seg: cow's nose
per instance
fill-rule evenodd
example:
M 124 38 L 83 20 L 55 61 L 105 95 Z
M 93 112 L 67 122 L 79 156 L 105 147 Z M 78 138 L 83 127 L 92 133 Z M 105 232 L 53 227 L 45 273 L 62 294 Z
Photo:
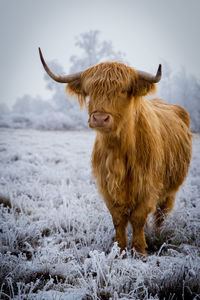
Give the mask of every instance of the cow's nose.
M 92 116 L 92 122 L 94 126 L 99 127 L 106 127 L 109 123 L 110 119 L 110 115 L 106 113 L 93 113 Z

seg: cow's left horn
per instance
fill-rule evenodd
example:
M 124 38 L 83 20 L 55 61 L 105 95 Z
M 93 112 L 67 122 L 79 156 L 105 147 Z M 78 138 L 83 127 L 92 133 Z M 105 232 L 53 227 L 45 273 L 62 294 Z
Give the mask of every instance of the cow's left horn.
M 162 66 L 160 63 L 156 74 L 157 75 L 153 75 L 146 72 L 140 71 L 137 70 L 138 76 L 142 79 L 143 79 L 152 83 L 158 83 L 160 81 L 162 74 Z
M 69 83 L 75 80 L 80 78 L 82 73 L 82 72 L 72 74 L 68 75 L 64 75 L 64 76 L 54 74 L 49 68 L 46 63 L 43 57 L 41 49 L 39 47 L 39 52 L 41 61 L 45 70 L 50 77 L 56 81 L 62 83 Z

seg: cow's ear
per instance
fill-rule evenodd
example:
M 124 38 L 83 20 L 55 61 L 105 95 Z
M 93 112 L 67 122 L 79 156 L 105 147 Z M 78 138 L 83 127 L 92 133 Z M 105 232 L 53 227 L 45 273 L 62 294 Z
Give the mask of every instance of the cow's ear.
M 81 79 L 77 79 L 67 84 L 66 88 L 66 92 L 71 95 L 77 95 L 77 96 L 81 94 L 82 92 L 82 90 Z
M 73 81 L 68 84 L 67 83 L 66 90 L 67 94 L 71 95 L 72 96 L 76 96 L 81 107 L 86 104 L 86 99 L 87 95 L 83 89 L 81 79 L 82 78 L 78 79 L 77 79 Z
M 155 93 L 156 91 L 156 85 L 155 83 L 151 83 L 148 81 L 143 79 L 137 78 L 139 79 L 136 79 L 134 84 L 133 91 L 134 97 L 144 96 L 151 93 Z

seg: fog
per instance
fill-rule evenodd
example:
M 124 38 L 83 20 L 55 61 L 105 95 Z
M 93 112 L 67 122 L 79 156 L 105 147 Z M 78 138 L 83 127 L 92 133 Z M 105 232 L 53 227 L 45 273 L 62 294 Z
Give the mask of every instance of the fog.
M 64 85 L 55 82 L 43 71 L 46 88 L 49 91 L 50 97 L 46 98 L 39 96 L 33 96 L 26 94 L 16 100 L 11 109 L 4 103 L 0 104 L 0 109 L 2 113 L 0 116 L 0 127 L 45 129 L 49 130 L 60 129 L 79 129 L 88 127 L 87 119 L 88 119 L 86 110 L 80 110 L 79 106 L 76 99 L 71 99 L 66 95 Z M 167 61 L 162 60 L 163 70 L 162 81 L 158 83 L 157 96 L 162 98 L 168 103 L 181 105 L 190 113 L 191 119 L 191 127 L 193 131 L 200 131 L 200 82 L 197 77 L 188 73 L 184 67 L 174 71 Z M 75 45 L 78 49 L 79 55 L 74 55 L 70 57 L 70 72 L 78 72 L 98 63 L 102 61 L 115 60 L 124 62 L 128 64 L 126 54 L 119 51 L 115 51 L 111 41 L 103 40 L 100 32 L 91 30 L 80 35 L 76 40 Z M 57 62 L 53 60 L 48 62 L 54 72 L 60 73 L 64 73 L 62 66 Z M 154 73 L 156 70 L 152 70 Z
M 114 50 L 126 53 L 126 58 L 132 67 L 153 72 L 164 58 L 175 72 L 183 66 L 188 73 L 200 77 L 200 63 L 199 59 L 200 47 L 199 35 L 200 21 L 199 15 L 200 5 L 199 0 L 171 0 L 167 1 L 153 0 L 144 0 L 140 1 L 134 0 L 112 0 L 108 1 L 88 0 L 83 1 L 57 0 L 0 0 L 0 35 L 1 39 L 0 48 L 0 87 L 1 93 L 0 102 L 10 107 L 15 103 L 16 99 L 28 94 L 35 98 L 42 97 L 46 99 L 51 97 L 51 93 L 46 88 L 46 83 L 43 77 L 44 73 L 38 55 L 38 47 L 40 46 L 49 60 L 56 59 L 59 64 L 63 66 L 64 72 L 69 72 L 71 66 L 69 58 L 73 55 L 81 55 L 80 49 L 75 46 L 76 37 L 85 32 L 92 30 L 100 30 L 102 39 L 108 41 L 112 41 Z

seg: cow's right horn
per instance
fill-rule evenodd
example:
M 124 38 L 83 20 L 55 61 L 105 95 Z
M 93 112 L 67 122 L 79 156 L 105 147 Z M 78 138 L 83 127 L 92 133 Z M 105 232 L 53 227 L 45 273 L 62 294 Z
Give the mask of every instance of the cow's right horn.
M 63 75 L 57 75 L 52 72 L 47 65 L 43 57 L 41 49 L 39 47 L 39 52 L 41 61 L 45 70 L 50 77 L 54 80 L 61 83 L 69 83 L 75 80 L 80 78 L 82 73 L 82 72 L 61 76 Z

